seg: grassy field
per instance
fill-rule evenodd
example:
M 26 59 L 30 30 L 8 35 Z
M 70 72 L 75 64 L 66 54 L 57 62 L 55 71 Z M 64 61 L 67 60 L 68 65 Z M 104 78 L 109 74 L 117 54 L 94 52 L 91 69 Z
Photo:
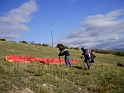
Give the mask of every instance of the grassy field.
M 46 47 L 42 46 L 25 44 L 21 43 L 9 42 L 0 41 L 0 93 L 124 93 L 124 67 L 118 67 L 117 64 L 119 62 L 124 63 L 124 57 L 114 56 L 116 55 L 103 54 L 99 54 L 95 53 L 96 57 L 95 62 L 91 67 L 91 70 L 84 69 L 88 67 L 84 63 L 80 57 L 82 53 L 81 50 L 69 50 L 71 54 L 71 58 L 76 59 L 80 60 L 79 61 L 78 63 L 74 63 L 72 68 L 67 68 L 66 69 L 65 64 L 58 65 L 48 64 L 44 64 L 39 62 L 23 63 L 17 63 L 5 61 L 4 58 L 8 55 L 17 55 L 26 56 L 47 57 L 53 57 L 51 58 L 58 57 L 59 52 L 57 48 Z

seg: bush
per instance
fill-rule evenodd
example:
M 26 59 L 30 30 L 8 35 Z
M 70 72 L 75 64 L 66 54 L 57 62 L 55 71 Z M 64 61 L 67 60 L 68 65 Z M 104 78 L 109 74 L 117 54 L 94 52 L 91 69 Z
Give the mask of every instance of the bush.
M 6 39 L 0 39 L 0 41 L 6 41 Z
M 43 43 L 42 46 L 44 46 L 48 47 L 50 45 L 46 44 Z
M 26 42 L 26 41 L 19 41 L 19 43 L 29 44 Z

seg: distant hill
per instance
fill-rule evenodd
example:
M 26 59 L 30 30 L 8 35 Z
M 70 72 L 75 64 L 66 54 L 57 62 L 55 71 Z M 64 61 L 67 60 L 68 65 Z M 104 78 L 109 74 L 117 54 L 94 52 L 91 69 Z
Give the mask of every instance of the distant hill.
M 124 52 L 124 48 L 117 48 L 113 49 L 114 51 L 119 52 Z

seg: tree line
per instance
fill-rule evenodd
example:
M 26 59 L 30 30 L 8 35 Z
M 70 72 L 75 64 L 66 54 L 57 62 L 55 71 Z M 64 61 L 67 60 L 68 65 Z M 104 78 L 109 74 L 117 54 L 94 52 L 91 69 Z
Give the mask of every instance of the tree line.
M 124 52 L 119 52 L 112 50 L 106 50 L 96 49 L 92 49 L 90 50 L 96 53 L 107 54 L 117 55 L 120 56 L 124 56 Z M 43 43 L 44 44 L 36 43 L 33 41 L 29 42 L 25 41 L 19 41 L 19 43 L 28 44 L 41 46 L 52 47 L 50 45 Z M 77 47 L 69 47 L 64 45 L 60 43 L 55 46 L 57 48 L 62 47 L 66 49 L 68 49 L 81 50 Z M 6 41 L 6 39 L 0 39 L 0 41 Z M 8 41 L 11 42 L 16 42 L 14 41 Z
M 93 52 L 97 53 L 106 54 L 110 54 L 114 55 L 123 56 L 124 58 L 124 52 L 119 52 L 112 50 L 104 50 L 96 49 L 92 49 Z
M 36 43 L 33 41 L 28 42 L 24 40 L 23 41 L 19 41 L 19 43 L 28 44 L 41 46 L 51 47 L 53 47 L 48 44 L 42 43 L 44 44 Z M 80 50 L 79 49 L 78 47 L 69 47 L 62 44 L 58 44 L 54 47 L 58 48 L 61 47 L 68 49 Z M 0 41 L 8 41 L 6 39 L 0 39 Z M 15 41 L 9 41 L 10 42 L 14 42 L 17 43 Z

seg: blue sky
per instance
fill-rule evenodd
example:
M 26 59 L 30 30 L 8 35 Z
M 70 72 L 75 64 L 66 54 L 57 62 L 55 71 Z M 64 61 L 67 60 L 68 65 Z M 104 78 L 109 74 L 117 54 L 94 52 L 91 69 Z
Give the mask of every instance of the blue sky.
M 53 34 L 54 47 L 55 46 L 59 43 L 63 44 L 70 47 L 81 47 L 90 48 L 109 49 L 115 47 L 123 48 L 124 46 L 124 0 L 0 0 L 0 38 L 4 38 L 9 41 L 16 41 L 16 42 L 24 40 L 28 42 L 32 42 L 33 41 L 36 43 L 47 44 L 52 45 L 51 30 Z

